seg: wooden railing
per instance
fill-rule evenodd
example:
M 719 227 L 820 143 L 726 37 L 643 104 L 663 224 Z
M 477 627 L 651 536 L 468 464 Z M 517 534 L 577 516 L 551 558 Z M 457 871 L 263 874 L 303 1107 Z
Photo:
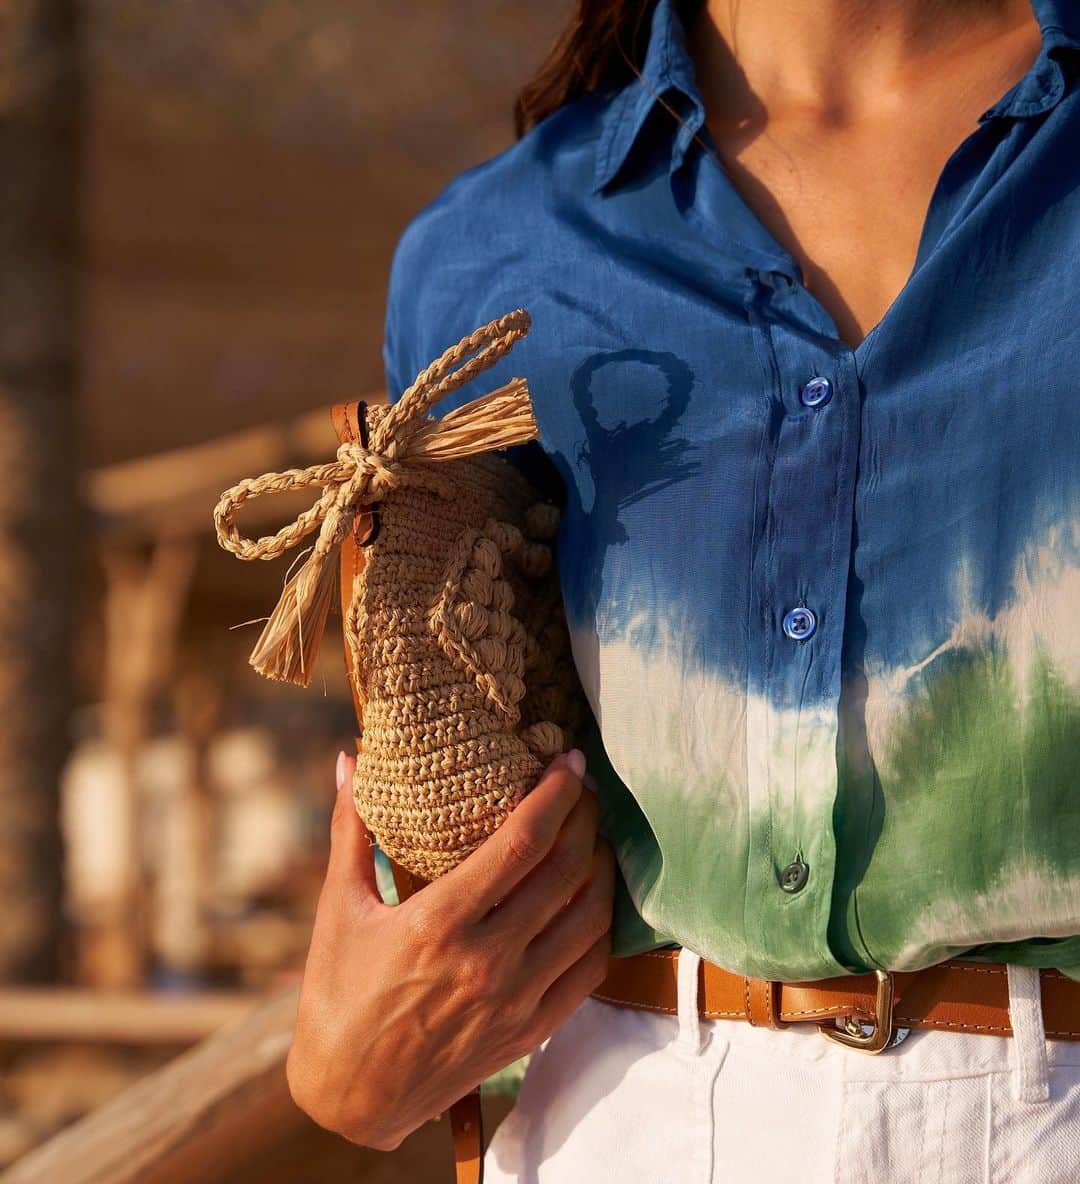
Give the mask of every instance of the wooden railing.
M 72 1041 L 99 1044 L 190 1046 L 216 1033 L 227 1025 L 249 1015 L 263 996 L 229 991 L 186 993 L 101 991 L 83 988 L 0 988 L 0 1043 L 45 1043 Z
M 176 1184 L 237 1178 L 236 1171 L 271 1137 L 279 1137 L 306 1121 L 289 1097 L 284 1071 L 295 1016 L 296 989 L 262 1005 L 132 1087 L 16 1163 L 0 1180 L 7 1184 Z
M 297 991 L 293 989 L 256 1006 L 249 1012 L 22 1158 L 0 1178 L 0 1184 L 312 1184 L 451 1184 L 454 1178 L 450 1133 L 445 1119 L 426 1123 L 391 1154 L 355 1146 L 314 1126 L 293 1104 L 286 1085 L 285 1064 L 295 1018 Z M 485 1128 L 492 1133 L 513 1103 L 506 1097 L 484 1098 Z M 173 1017 L 173 1032 L 209 1020 L 207 1010 Z M 129 1034 L 151 1017 L 149 1012 L 126 1029 Z M 123 1025 L 117 1016 L 113 1026 L 119 1031 Z

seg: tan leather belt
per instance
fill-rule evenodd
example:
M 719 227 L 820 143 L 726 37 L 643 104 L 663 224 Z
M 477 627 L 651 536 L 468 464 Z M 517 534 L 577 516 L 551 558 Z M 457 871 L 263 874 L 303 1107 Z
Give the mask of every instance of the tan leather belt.
M 891 1045 L 898 1028 L 924 1028 L 1011 1036 L 1006 965 L 953 959 L 917 972 L 878 973 L 795 983 L 746 978 L 702 959 L 698 985 L 699 1014 L 704 1018 L 746 1021 L 755 1026 L 779 1029 L 791 1024 L 815 1023 L 825 1037 L 868 1053 L 880 1053 Z M 607 977 L 591 997 L 607 1003 L 677 1015 L 677 947 L 610 959 Z M 1055 970 L 1041 970 L 1043 1020 L 1048 1038 L 1080 1041 L 1080 984 Z M 457 1101 L 451 1111 L 458 1184 L 481 1184 L 483 1147 L 478 1090 Z
M 739 1020 L 776 1029 L 795 1023 L 817 1023 L 828 1037 L 866 1052 L 880 1052 L 889 1046 L 896 1028 L 927 1028 L 1011 1036 L 1006 965 L 953 959 L 917 972 L 880 973 L 794 983 L 745 978 L 702 959 L 698 988 L 699 1013 L 706 1018 Z M 677 949 L 665 949 L 609 960 L 609 974 L 592 997 L 614 1004 L 673 1014 L 677 1012 Z M 1048 1038 L 1080 1041 L 1080 984 L 1055 970 L 1041 970 L 1043 1017 Z

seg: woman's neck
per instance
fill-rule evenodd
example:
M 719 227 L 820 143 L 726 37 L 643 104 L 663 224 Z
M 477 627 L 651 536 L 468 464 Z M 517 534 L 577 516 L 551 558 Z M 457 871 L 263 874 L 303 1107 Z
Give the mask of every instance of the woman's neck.
M 985 40 L 1022 32 L 1034 23 L 1030 0 L 707 0 L 687 37 L 707 108 L 731 111 L 764 105 L 774 112 L 793 111 L 843 123 L 899 99 L 910 84 L 940 62 L 943 67 L 958 54 L 977 50 Z

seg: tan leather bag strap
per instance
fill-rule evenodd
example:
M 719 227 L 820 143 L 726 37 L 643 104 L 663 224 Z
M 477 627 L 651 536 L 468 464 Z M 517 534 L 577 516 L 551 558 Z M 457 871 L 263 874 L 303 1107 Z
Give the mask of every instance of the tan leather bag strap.
M 340 593 L 342 621 L 344 621 L 352 598 L 352 590 L 355 579 L 363 569 L 366 554 L 356 541 L 356 532 L 360 532 L 360 538 L 366 537 L 371 525 L 371 515 L 357 514 L 355 531 L 343 541 L 340 550 Z M 332 421 L 340 443 L 354 442 L 360 439 L 359 402 L 336 404 L 332 409 Z M 363 707 L 353 675 L 352 657 L 349 645 L 344 645 L 345 661 L 348 680 L 358 722 L 363 718 Z
M 483 1184 L 483 1155 L 484 1147 L 480 1090 L 479 1086 L 451 1104 L 449 1112 L 457 1184 Z M 357 538 L 368 538 L 373 527 L 373 515 L 358 513 L 353 533 L 343 541 L 340 550 L 340 590 L 343 621 L 350 605 L 354 580 L 363 569 L 365 550 L 357 544 Z M 359 401 L 334 405 L 331 413 L 333 425 L 340 443 L 361 441 L 362 427 Z M 390 859 L 391 868 L 399 901 L 405 900 L 422 886 L 423 881 Z M 347 644 L 344 648 L 347 675 L 358 721 L 363 721 L 363 706 L 353 674 L 351 653 Z M 357 737 L 356 744 L 359 752 L 362 742 L 361 737 Z

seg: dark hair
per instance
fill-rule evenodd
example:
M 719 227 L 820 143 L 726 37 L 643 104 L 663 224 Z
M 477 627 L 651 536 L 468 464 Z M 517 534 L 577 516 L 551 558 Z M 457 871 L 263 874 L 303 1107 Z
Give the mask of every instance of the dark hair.
M 519 94 L 514 107 L 514 127 L 518 138 L 565 104 L 595 91 L 619 87 L 642 67 L 647 46 L 651 19 L 657 0 L 579 0 L 577 13 L 558 39 L 534 76 Z M 674 8 L 686 28 L 690 27 L 705 0 L 673 0 Z

